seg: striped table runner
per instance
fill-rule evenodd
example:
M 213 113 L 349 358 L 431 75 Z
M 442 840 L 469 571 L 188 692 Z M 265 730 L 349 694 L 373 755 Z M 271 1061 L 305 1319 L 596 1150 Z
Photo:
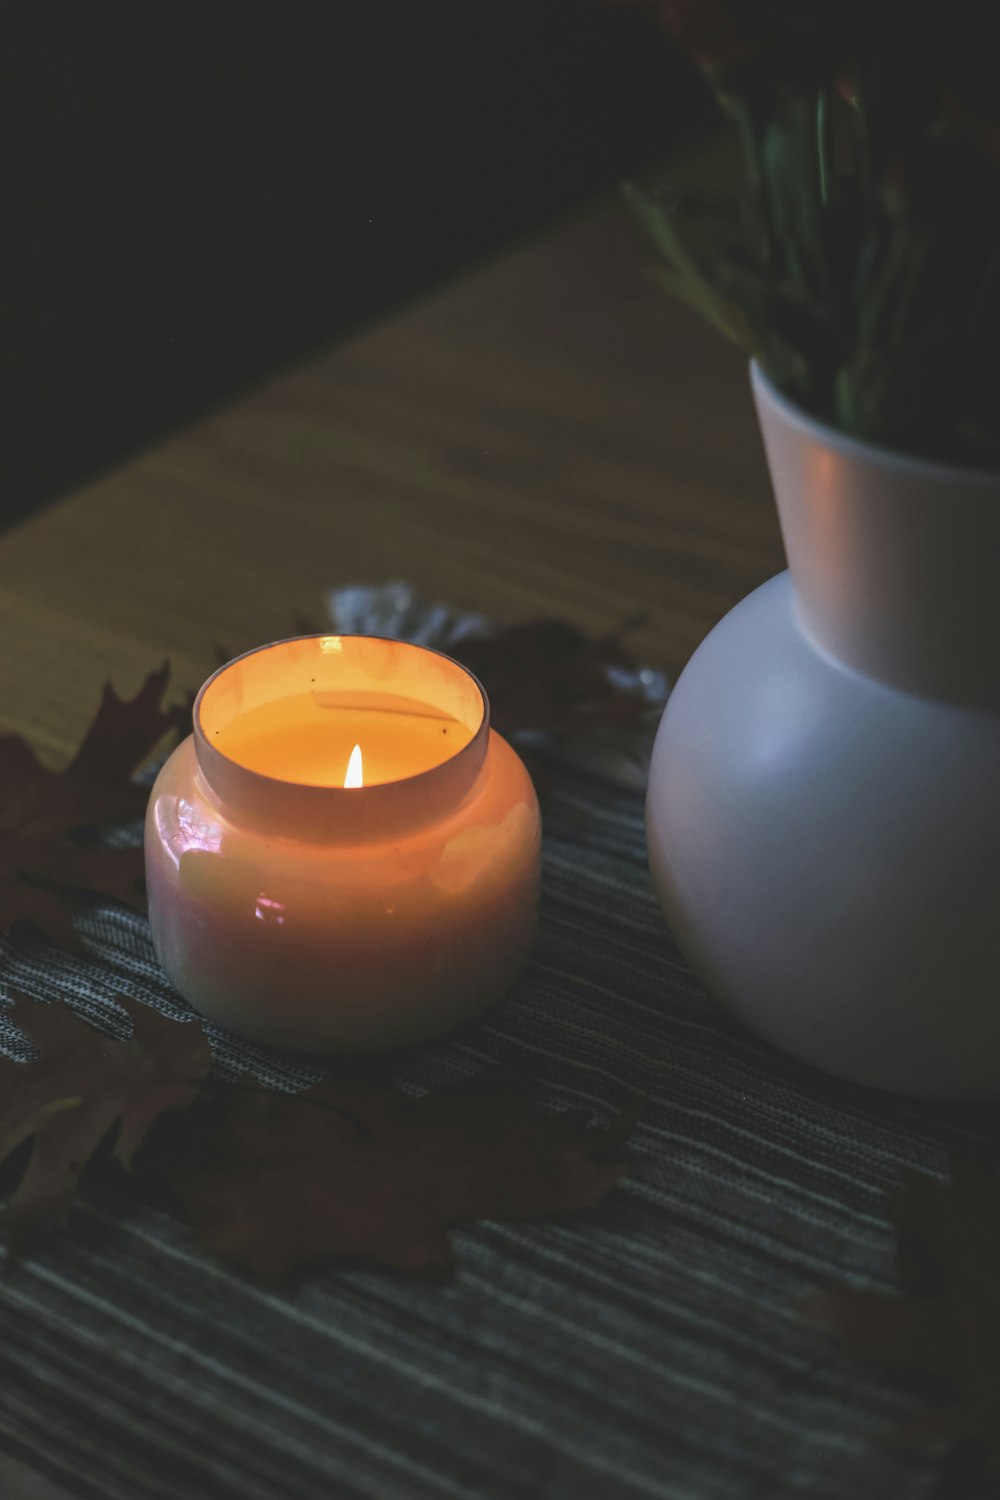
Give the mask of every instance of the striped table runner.
M 886 1439 L 914 1407 L 882 1379 L 833 1358 L 827 1339 L 800 1319 L 795 1300 L 820 1285 L 892 1289 L 892 1243 L 884 1197 L 903 1164 L 941 1172 L 947 1150 L 971 1130 L 960 1110 L 895 1100 L 833 1082 L 790 1063 L 732 1023 L 705 995 L 675 951 L 654 899 L 645 863 L 641 797 L 568 772 L 546 813 L 542 927 L 535 957 L 513 994 L 477 1024 L 405 1057 L 397 1082 L 415 1091 L 505 1061 L 534 1077 L 537 1097 L 551 1109 L 585 1108 L 604 1121 L 639 1090 L 646 1096 L 630 1178 L 597 1209 L 570 1221 L 519 1226 L 479 1223 L 455 1235 L 461 1271 L 452 1285 L 427 1286 L 356 1268 L 316 1274 L 287 1296 L 243 1281 L 198 1249 L 184 1226 L 123 1181 L 89 1187 L 68 1231 L 0 1281 L 0 1447 L 77 1494 L 119 1500 L 447 1500 L 721 1500 L 813 1495 L 839 1500 L 925 1496 L 935 1482 L 932 1464 L 892 1456 Z M 0 996 L 16 985 L 38 999 L 62 997 L 100 1024 L 120 1025 L 116 990 L 175 1016 L 187 1013 L 158 970 L 144 918 L 97 905 L 80 922 L 91 956 L 83 962 L 41 945 L 0 941 Z M 219 1068 L 288 1089 L 317 1076 L 309 1065 L 212 1032 Z M 27 1050 L 0 1008 L 0 1046 L 22 1058 Z

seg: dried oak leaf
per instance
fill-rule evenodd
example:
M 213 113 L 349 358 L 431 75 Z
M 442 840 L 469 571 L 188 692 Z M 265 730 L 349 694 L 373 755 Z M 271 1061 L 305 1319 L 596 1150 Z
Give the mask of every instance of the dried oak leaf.
M 211 1054 L 200 1023 L 174 1021 L 120 994 L 116 999 L 132 1021 L 132 1037 L 122 1040 L 103 1034 L 77 1016 L 64 1002 L 40 1003 L 16 993 L 9 1017 L 39 1052 L 38 1061 L 22 1064 L 0 1056 L 0 1164 L 30 1138 L 34 1143 L 26 1167 L 2 1219 L 10 1252 L 17 1251 L 37 1228 L 65 1219 L 83 1170 L 112 1127 L 118 1125 L 113 1157 L 127 1169 L 153 1123 L 167 1110 L 192 1103 L 210 1066 Z
M 143 865 L 142 848 L 98 849 L 74 841 L 67 835 L 106 820 L 140 814 L 148 793 L 130 780 L 133 773 L 170 727 L 170 718 L 161 706 L 170 668 L 166 665 L 149 676 L 134 699 L 123 701 L 107 683 L 97 714 L 73 759 L 63 772 L 44 767 L 29 744 L 19 735 L 0 736 L 0 930 L 9 930 L 19 922 L 30 922 L 63 946 L 80 952 L 82 946 L 72 924 L 70 891 L 84 890 L 116 898 L 128 904 L 139 905 Z
M 490 698 L 492 723 L 503 734 L 513 737 L 543 801 L 557 780 L 553 748 L 585 769 L 593 770 L 624 786 L 644 786 L 654 727 L 662 710 L 663 679 L 656 673 L 648 690 L 645 678 L 624 647 L 622 637 L 631 622 L 614 634 L 594 641 L 563 621 L 546 620 L 505 627 L 490 636 L 464 636 L 448 649 L 480 678 Z
M 588 1129 L 578 1116 L 547 1114 L 512 1085 L 480 1077 L 412 1100 L 384 1084 L 362 1077 L 329 1079 L 294 1097 L 269 1091 L 226 1090 L 215 1129 L 190 1128 L 186 1145 L 168 1139 L 161 1147 L 164 1175 L 199 1238 L 213 1251 L 263 1279 L 281 1281 L 293 1270 L 334 1257 L 425 1275 L 446 1275 L 453 1267 L 448 1228 L 473 1219 L 526 1219 L 595 1205 L 626 1169 L 621 1148 L 635 1117 L 623 1114 L 612 1129 Z
M 594 641 L 569 624 L 556 620 L 543 620 L 508 626 L 489 636 L 461 638 L 449 650 L 480 679 L 489 695 L 493 725 L 505 735 L 525 730 L 555 734 L 574 734 L 596 729 L 637 729 L 649 715 L 649 705 L 639 686 L 622 681 L 636 670 L 621 641 L 624 631 Z
M 896 1436 L 902 1445 L 947 1437 L 963 1449 L 977 1449 L 987 1470 L 1000 1477 L 1000 1220 L 1000 1182 L 994 1173 L 968 1157 L 952 1157 L 950 1182 L 941 1183 L 916 1172 L 907 1172 L 889 1208 L 897 1239 L 897 1272 L 902 1295 L 890 1296 L 854 1291 L 815 1294 L 804 1303 L 805 1314 L 837 1336 L 847 1352 L 887 1367 L 920 1385 L 931 1404 Z

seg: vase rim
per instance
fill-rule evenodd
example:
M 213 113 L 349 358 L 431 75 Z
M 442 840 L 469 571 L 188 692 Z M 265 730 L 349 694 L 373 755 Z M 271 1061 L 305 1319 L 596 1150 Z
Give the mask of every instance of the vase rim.
M 960 478 L 963 483 L 995 489 L 1000 485 L 1000 471 L 924 457 L 849 434 L 828 421 L 814 415 L 783 391 L 766 372 L 756 358 L 750 358 L 751 381 L 758 391 L 780 414 L 783 420 L 813 439 L 837 448 L 856 459 L 898 471 L 918 471 L 928 478 L 941 480 Z

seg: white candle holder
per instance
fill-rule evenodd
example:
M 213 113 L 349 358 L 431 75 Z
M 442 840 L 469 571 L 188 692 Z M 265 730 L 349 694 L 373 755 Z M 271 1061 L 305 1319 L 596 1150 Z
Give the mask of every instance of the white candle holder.
M 430 649 L 364 636 L 311 636 L 275 643 L 235 659 L 209 678 L 195 701 L 194 732 L 168 759 L 154 785 L 146 818 L 146 862 L 150 917 L 156 952 L 171 981 L 196 1009 L 214 1021 L 255 1040 L 305 1050 L 364 1050 L 409 1044 L 448 1030 L 487 1008 L 509 989 L 530 953 L 537 921 L 541 821 L 532 781 L 517 754 L 489 726 L 489 702 L 479 682 L 461 665 Z M 358 758 L 367 766 L 362 786 L 342 784 L 356 776 Z

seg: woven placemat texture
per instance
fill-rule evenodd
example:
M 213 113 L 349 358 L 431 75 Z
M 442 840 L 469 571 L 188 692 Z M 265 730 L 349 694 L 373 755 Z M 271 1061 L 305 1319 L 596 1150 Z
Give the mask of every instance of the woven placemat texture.
M 537 1098 L 552 1109 L 587 1109 L 604 1122 L 639 1091 L 645 1096 L 629 1179 L 597 1209 L 568 1222 L 474 1225 L 456 1234 L 460 1274 L 443 1288 L 356 1269 L 316 1273 L 290 1295 L 263 1289 L 233 1274 L 194 1245 L 187 1228 L 122 1178 L 89 1186 L 65 1233 L 0 1280 L 0 1447 L 56 1477 L 71 1493 L 111 1500 L 230 1500 L 509 1500 L 768 1499 L 807 1494 L 846 1500 L 924 1496 L 935 1481 L 931 1464 L 893 1455 L 887 1439 L 914 1406 L 880 1377 L 833 1357 L 827 1339 L 800 1318 L 796 1298 L 819 1286 L 894 1287 L 886 1195 L 904 1165 L 942 1174 L 948 1149 L 974 1138 L 973 1117 L 956 1108 L 898 1100 L 840 1084 L 796 1066 L 747 1034 L 708 999 L 675 950 L 655 901 L 646 867 L 641 796 L 568 771 L 546 812 L 542 920 L 536 954 L 511 996 L 473 1026 L 399 1058 L 398 1085 L 415 1091 L 504 1062 L 532 1076 Z M 15 985 L 38 999 L 62 998 L 102 1026 L 127 1028 L 113 998 L 118 991 L 177 1017 L 189 1012 L 158 969 L 144 918 L 97 903 L 80 921 L 90 956 L 82 961 L 40 943 L 0 941 L 0 996 Z M 291 1089 L 318 1075 L 314 1066 L 211 1030 L 219 1069 Z M 15 1057 L 28 1051 L 0 1009 L 0 1045 Z

